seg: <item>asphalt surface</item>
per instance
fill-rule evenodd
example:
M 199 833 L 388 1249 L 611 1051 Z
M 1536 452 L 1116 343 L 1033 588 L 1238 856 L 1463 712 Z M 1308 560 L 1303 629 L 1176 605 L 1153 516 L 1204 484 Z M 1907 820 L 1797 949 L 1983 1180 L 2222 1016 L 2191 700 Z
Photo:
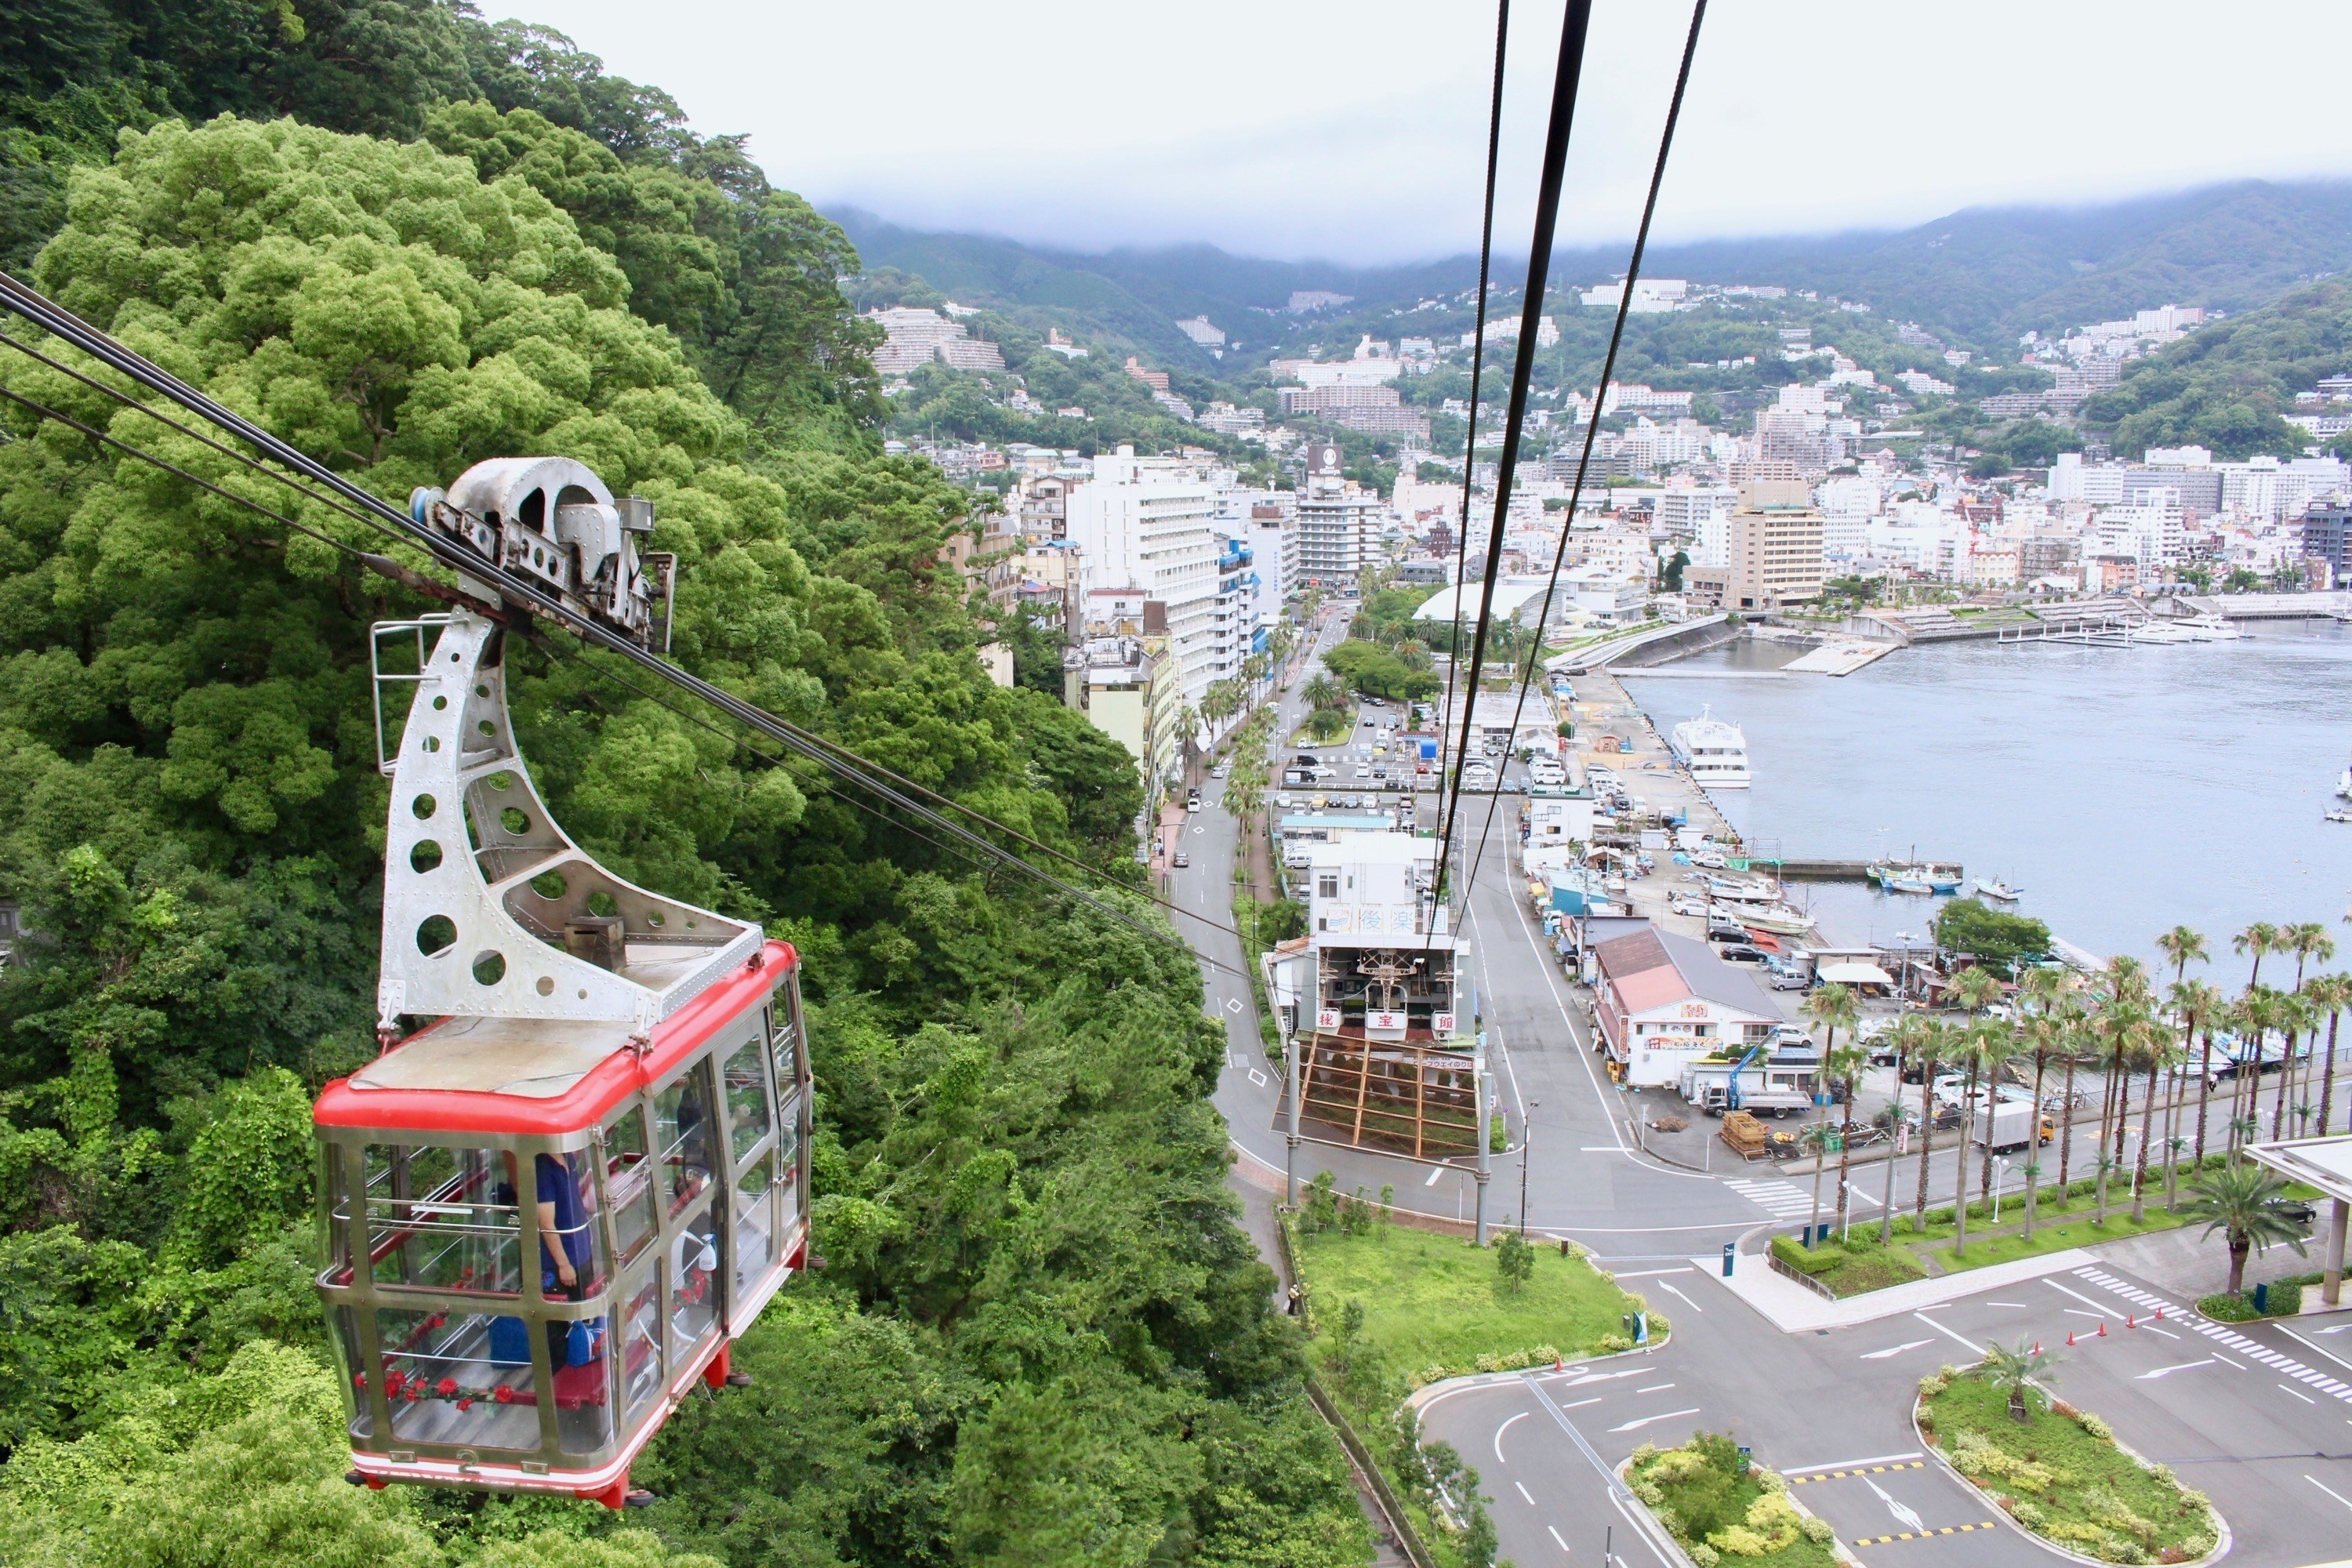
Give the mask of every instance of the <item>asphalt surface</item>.
M 1634 1148 L 1627 1100 L 1601 1073 L 1579 1003 L 1519 900 L 1506 846 L 1516 837 L 1516 799 L 1505 795 L 1486 826 L 1486 796 L 1465 799 L 1457 832 L 1477 847 L 1466 926 L 1495 1068 L 1495 1093 L 1516 1147 L 1492 1158 L 1487 1215 L 1498 1226 L 1525 1207 L 1529 1229 L 1578 1240 L 1674 1324 L 1669 1342 L 1646 1352 L 1541 1374 L 1501 1377 L 1444 1389 L 1424 1406 L 1425 1427 L 1480 1471 L 1502 1543 L 1519 1567 L 1600 1561 L 1606 1545 L 1622 1563 L 1674 1563 L 1613 1479 L 1613 1469 L 1644 1439 L 1670 1447 L 1699 1429 L 1730 1432 L 1791 1480 L 1865 1563 L 2004 1565 L 2057 1558 L 1924 1453 L 1909 1415 L 1916 1380 L 1944 1363 L 1969 1364 L 1990 1340 L 2038 1342 L 2060 1352 L 2059 1392 L 2108 1419 L 2121 1439 L 2210 1496 L 2234 1534 L 2229 1562 L 2274 1568 L 2352 1561 L 2352 1314 L 2248 1327 L 2208 1324 L 2146 1282 L 2104 1268 L 1991 1289 L 1935 1309 L 1851 1327 L 1788 1336 L 1727 1290 L 1711 1263 L 1725 1243 L 1801 1224 L 1811 1208 L 1812 1181 L 1759 1166 L 1693 1173 Z M 1181 831 L 1191 864 L 1170 879 L 1181 927 L 1206 960 L 1204 1005 L 1228 1026 L 1228 1065 L 1215 1097 L 1237 1147 L 1263 1176 L 1284 1168 L 1279 1073 L 1264 1053 L 1230 910 L 1237 830 L 1213 782 Z M 1477 1184 L 1467 1167 L 1379 1155 L 1308 1142 L 1299 1151 L 1298 1180 L 1329 1169 L 1340 1191 L 1391 1189 L 1399 1206 L 1451 1217 L 1475 1214 Z M 1884 1167 L 1856 1176 L 1855 1224 L 1877 1221 Z M 1285 698 L 1276 752 L 1299 717 L 1311 658 Z M 1954 1161 L 1939 1155 L 1931 1173 L 1931 1199 L 1948 1202 Z M 1916 1167 L 1906 1161 L 1898 1174 L 1897 1206 L 1907 1206 Z M 1345 634 L 1338 616 L 1318 635 L 1318 652 Z M 1435 795 L 1423 796 L 1423 821 L 1434 823 Z

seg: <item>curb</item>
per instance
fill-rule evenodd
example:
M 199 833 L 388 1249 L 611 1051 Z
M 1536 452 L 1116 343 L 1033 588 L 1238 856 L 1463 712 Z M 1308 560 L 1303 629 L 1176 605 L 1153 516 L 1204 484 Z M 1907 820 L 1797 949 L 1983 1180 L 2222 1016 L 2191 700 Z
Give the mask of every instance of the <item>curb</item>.
M 1915 1391 L 1910 1420 L 1921 1447 L 1948 1477 L 1981 1497 L 2004 1526 L 2046 1552 L 2087 1568 L 2115 1568 L 2109 1561 L 2075 1552 L 2026 1528 L 1998 1502 L 1993 1492 L 1959 1471 L 1946 1458 L 1937 1444 L 1927 1438 L 1918 1422 L 1923 1398 Z M 2207 1509 L 2216 1527 L 2216 1545 L 2210 1553 L 2185 1565 L 2181 1568 L 2208 1568 L 2226 1557 L 2233 1546 L 2233 1536 L 2221 1512 L 2208 1499 Z M 2150 1472 L 2157 1467 L 2136 1450 L 2111 1436 L 2115 1447 Z
M 1632 1489 L 1629 1478 L 1633 1461 L 1630 1456 L 1616 1467 L 1612 1473 L 1633 1508 L 1639 1510 L 1658 1541 L 1662 1541 L 1685 1568 L 1690 1568 L 1692 1562 L 1686 1551 L 1657 1520 L 1645 1502 Z M 1842 1539 L 1832 1535 L 1830 1551 L 1836 1561 L 1852 1568 L 1862 1568 L 1862 1564 Z M 1785 1497 L 1801 1518 L 1819 1518 L 1796 1494 L 1794 1489 L 1784 1485 L 1781 1495 Z

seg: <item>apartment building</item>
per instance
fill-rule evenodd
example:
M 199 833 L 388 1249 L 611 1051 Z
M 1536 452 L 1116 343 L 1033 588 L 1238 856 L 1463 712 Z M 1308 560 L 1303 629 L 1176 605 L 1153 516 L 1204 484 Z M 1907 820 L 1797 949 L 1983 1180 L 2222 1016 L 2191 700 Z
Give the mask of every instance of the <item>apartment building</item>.
M 871 355 L 877 371 L 886 374 L 902 374 L 939 360 L 958 369 L 1003 371 L 1005 367 L 1001 350 L 995 343 L 970 338 L 966 327 L 930 310 L 908 307 L 895 307 L 866 311 L 866 319 L 882 326 L 887 339 Z
M 1362 570 L 1378 560 L 1381 503 L 1377 494 L 1363 491 L 1344 477 L 1342 454 L 1336 445 L 1314 442 L 1306 448 L 1306 468 L 1296 499 L 1298 582 L 1328 590 L 1354 587 Z
M 1108 590 L 1132 590 L 1160 605 L 1184 701 L 1195 705 L 1214 679 L 1219 548 L 1213 528 L 1216 489 L 1193 468 L 1175 459 L 1137 458 L 1131 446 L 1121 446 L 1116 455 L 1097 458 L 1094 478 L 1069 491 L 1066 510 L 1066 536 L 1079 548 L 1091 621 L 1094 593 Z
M 1801 481 L 1759 480 L 1742 487 L 1738 508 L 1730 515 L 1728 576 L 1723 607 L 1749 612 L 1767 611 L 1819 598 L 1825 577 L 1824 519 L 1811 502 L 1811 488 Z

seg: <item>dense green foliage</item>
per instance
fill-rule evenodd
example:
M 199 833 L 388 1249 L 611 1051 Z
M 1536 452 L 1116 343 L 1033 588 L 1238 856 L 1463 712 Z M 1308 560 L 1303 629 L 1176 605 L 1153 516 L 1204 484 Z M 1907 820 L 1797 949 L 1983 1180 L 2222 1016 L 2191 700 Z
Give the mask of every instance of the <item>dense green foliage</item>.
M 2046 923 L 2037 919 L 1994 910 L 1975 898 L 1953 899 L 1938 911 L 1931 930 L 1939 946 L 1970 957 L 1985 967 L 2005 976 L 2011 974 L 2020 961 L 2050 953 L 2051 934 Z
M 1370 697 L 1403 700 L 1419 700 L 1442 689 L 1443 683 L 1429 671 L 1429 658 L 1424 649 L 1415 665 L 1407 657 L 1371 642 L 1352 639 L 1337 644 L 1324 657 L 1325 666 L 1354 689 Z
M 1336 1446 L 1298 1396 L 1298 1352 L 1224 1193 L 1225 1134 L 1207 1099 L 1222 1053 L 1188 955 L 945 852 L 800 764 L 774 765 L 543 642 L 510 653 L 518 732 L 555 814 L 605 864 L 665 891 L 769 921 L 804 953 L 818 1096 L 816 1247 L 833 1267 L 798 1284 L 739 1351 L 759 1388 L 689 1407 L 640 1467 L 666 1500 L 624 1531 L 593 1506 L 373 1494 L 344 1488 L 310 1270 L 310 1094 L 370 1053 L 384 784 L 374 770 L 365 623 L 421 605 L 337 552 L 11 405 L 0 446 L 0 897 L 22 900 L 28 936 L 0 984 L 0 1555 L 37 1562 L 674 1563 L 1334 1563 L 1361 1561 L 1363 1531 Z M 560 451 L 657 503 L 656 545 L 681 557 L 675 655 L 697 671 L 1111 873 L 1132 875 L 1133 769 L 1118 747 L 1039 690 L 994 688 L 971 653 L 984 630 L 940 553 L 971 503 L 926 466 L 874 456 L 860 331 L 831 279 L 856 258 L 797 199 L 698 173 L 730 153 L 686 135 L 649 93 L 554 60 L 546 38 L 507 54 L 506 102 L 418 105 L 406 144 L 278 120 L 156 121 L 71 176 L 68 219 L 34 266 L 44 289 L 362 483 L 394 499 L 491 455 Z M 5 384 L 356 545 L 383 542 L 53 371 L 11 355 Z
M 2128 367 L 2118 386 L 2090 400 L 2082 410 L 2086 424 L 2112 432 L 2116 450 L 2136 456 L 2149 446 L 2203 445 L 2219 458 L 2240 459 L 2260 452 L 2298 454 L 2309 438 L 2281 417 L 2294 407 L 2294 394 L 2310 390 L 2319 379 L 2352 369 L 2352 288 L 2332 279 L 2300 289 L 2246 315 L 2205 327 L 2181 342 Z

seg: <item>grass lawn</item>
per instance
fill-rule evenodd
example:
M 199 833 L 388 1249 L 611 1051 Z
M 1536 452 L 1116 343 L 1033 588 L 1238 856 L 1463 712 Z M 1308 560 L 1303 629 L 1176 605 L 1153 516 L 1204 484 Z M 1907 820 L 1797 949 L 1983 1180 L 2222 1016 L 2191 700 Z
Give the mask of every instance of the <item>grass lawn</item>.
M 1922 1382 L 1922 1426 L 1948 1458 L 2026 1528 L 2072 1551 L 2114 1563 L 2186 1562 L 2203 1557 L 2215 1542 L 2216 1531 L 2204 1497 L 2181 1488 L 2168 1470 L 2145 1468 L 2116 1447 L 2098 1419 L 2034 1395 L 2028 1400 L 2029 1420 L 2020 1424 L 2009 1415 L 2006 1394 L 1979 1379 L 1937 1375 Z
M 1973 1224 L 1965 1257 L 1955 1254 L 1949 1246 L 1935 1246 L 1936 1230 L 1942 1228 L 1949 1239 L 1950 1227 L 1931 1227 L 1927 1241 L 1915 1245 L 1914 1250 L 1928 1250 L 1948 1273 L 2178 1227 L 2181 1221 L 2159 1206 L 2151 1204 L 2140 1224 L 2133 1223 L 2127 1205 L 2112 1209 L 2104 1226 L 2097 1222 L 2092 1205 L 2082 1204 L 2074 1213 L 2039 1221 L 2031 1244 L 2004 1225 L 2002 1233 L 1988 1236 Z
M 1948 1274 L 2177 1227 L 2182 1222 L 2163 1207 L 2153 1192 L 2143 1220 L 2133 1223 L 2128 1196 L 2111 1200 L 2105 1225 L 2097 1223 L 2095 1199 L 2084 1194 L 2063 1201 L 2046 1194 L 2038 1204 L 2035 1233 L 2030 1245 L 2022 1237 L 2022 1202 L 2004 1200 L 1998 1228 L 1972 1207 L 1966 1256 L 1953 1251 L 1958 1228 L 1950 1219 L 1933 1220 L 1923 1233 L 1912 1229 L 1909 1215 L 1898 1215 L 1890 1247 L 1848 1246 L 1842 1261 L 1828 1268 L 1805 1269 L 1843 1298 L 1933 1274 Z M 1874 1220 L 1866 1229 L 1873 1243 L 1878 1227 Z M 1865 1228 L 1857 1224 L 1851 1236 L 1862 1239 Z
M 1635 1452 L 1628 1474 L 1633 1491 L 1702 1568 L 1712 1568 L 1711 1561 L 1760 1568 L 1832 1568 L 1836 1563 L 1827 1526 L 1800 1515 L 1788 1500 L 1786 1484 L 1778 1475 L 1758 1466 L 1740 1470 L 1734 1440 L 1722 1435 L 1698 1434 L 1684 1447 L 1660 1453 L 1645 1445 Z
M 1334 1230 L 1294 1235 L 1294 1256 L 1320 1331 L 1327 1331 L 1351 1299 L 1364 1303 L 1363 1340 L 1417 1379 L 1427 1382 L 1432 1367 L 1448 1375 L 1475 1370 L 1480 1355 L 1512 1357 L 1548 1344 L 1569 1358 L 1601 1351 L 1604 1336 L 1622 1334 L 1627 1295 L 1581 1258 L 1562 1258 L 1555 1247 L 1536 1247 L 1532 1279 L 1514 1293 L 1497 1293 L 1496 1253 L 1479 1250 L 1461 1238 L 1380 1223 L 1354 1236 Z

